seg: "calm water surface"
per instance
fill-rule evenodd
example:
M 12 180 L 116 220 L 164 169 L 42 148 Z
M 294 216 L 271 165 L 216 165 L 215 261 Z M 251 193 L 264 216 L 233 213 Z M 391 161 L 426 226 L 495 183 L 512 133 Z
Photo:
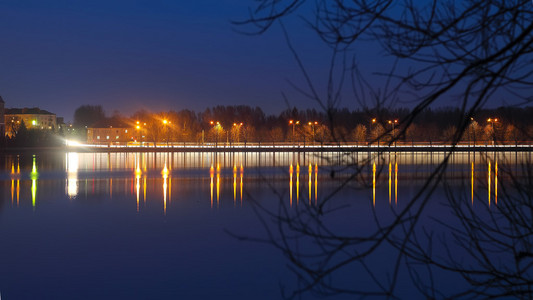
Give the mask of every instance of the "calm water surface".
M 339 231 L 363 231 L 372 229 L 373 213 L 405 206 L 445 154 L 412 153 L 392 154 L 374 159 L 370 153 L 345 155 L 341 154 L 245 153 L 112 153 L 34 153 L 1 157 L 0 187 L 0 293 L 3 299 L 117 299 L 276 299 L 281 297 L 281 287 L 294 288 L 297 284 L 296 277 L 287 269 L 287 261 L 283 254 L 267 244 L 238 240 L 227 232 L 249 237 L 265 237 L 265 229 L 254 209 L 258 205 L 275 210 L 281 205 L 292 210 L 315 206 L 333 196 L 336 205 L 345 207 L 332 220 Z M 462 153 L 454 155 L 446 174 L 450 184 L 471 194 L 472 201 L 498 202 L 497 188 L 505 176 L 498 168 L 514 168 L 530 154 L 508 154 L 504 166 L 494 157 Z M 437 211 L 442 191 L 437 189 L 435 203 L 429 210 Z M 354 168 L 360 168 L 362 175 L 349 180 Z M 340 185 L 346 182 L 346 187 L 334 193 Z M 347 159 L 358 164 L 348 166 Z

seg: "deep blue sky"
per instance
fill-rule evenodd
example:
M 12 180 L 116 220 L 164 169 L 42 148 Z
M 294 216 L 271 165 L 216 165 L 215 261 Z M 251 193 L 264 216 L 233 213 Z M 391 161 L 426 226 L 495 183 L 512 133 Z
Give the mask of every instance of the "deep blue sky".
M 109 116 L 116 110 L 127 116 L 139 109 L 157 111 L 191 109 L 198 111 L 217 105 L 258 105 L 267 113 L 277 113 L 288 107 L 281 94 L 286 93 L 290 105 L 302 108 L 317 108 L 317 104 L 307 99 L 291 87 L 288 79 L 304 87 L 303 78 L 278 26 L 259 36 L 242 35 L 230 21 L 246 19 L 248 7 L 256 2 L 251 0 L 197 0 L 191 1 L 141 0 L 0 0 L 0 94 L 6 102 L 6 107 L 39 107 L 55 113 L 70 121 L 76 108 L 84 104 L 102 105 Z M 326 94 L 325 86 L 330 52 L 321 40 L 303 24 L 297 15 L 285 21 L 294 45 L 310 73 L 322 96 Z M 370 43 L 366 46 L 355 49 L 366 79 L 379 87 L 381 80 L 368 76 L 373 72 L 387 70 L 389 64 L 376 44 Z M 348 84 L 340 104 L 352 109 L 358 107 Z M 495 106 L 503 104 L 504 96 L 499 96 L 489 103 Z M 447 99 L 441 100 L 442 105 L 456 105 L 458 100 Z M 395 106 L 411 106 L 409 99 L 405 98 Z M 298 12 L 304 14 L 312 9 L 305 7 Z
M 29 107 L 38 106 L 71 120 L 75 109 L 83 104 L 102 104 L 109 115 L 116 109 L 127 115 L 138 109 L 163 110 L 190 108 L 199 111 L 218 104 L 228 105 L 239 104 L 260 105 L 267 113 L 277 113 L 287 107 L 280 93 L 286 92 L 292 105 L 303 107 L 316 107 L 290 87 L 286 80 L 301 81 L 301 76 L 278 28 L 259 36 L 248 36 L 236 32 L 229 21 L 245 18 L 249 1 L 223 0 L 168 1 L 157 0 L 143 1 L 121 0 L 117 1 L 27 0 L 0 1 L 0 94 L 6 102 L 6 107 Z M 309 68 L 321 73 L 327 51 L 324 45 L 308 31 L 298 33 L 294 29 L 291 33 Z

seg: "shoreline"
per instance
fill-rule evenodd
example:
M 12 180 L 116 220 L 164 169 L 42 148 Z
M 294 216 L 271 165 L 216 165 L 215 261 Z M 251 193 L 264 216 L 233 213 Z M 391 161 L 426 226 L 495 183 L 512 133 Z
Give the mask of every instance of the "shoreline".
M 533 145 L 443 145 L 399 145 L 395 146 L 375 145 L 343 145 L 313 146 L 262 145 L 238 146 L 203 146 L 199 145 L 195 146 L 181 145 L 151 147 L 127 146 L 107 146 L 83 145 L 81 146 L 43 147 L 31 147 L 1 148 L 0 153 L 7 154 L 34 152 L 60 152 L 103 153 L 134 152 L 215 152 L 219 153 L 230 152 L 290 152 L 301 153 L 305 152 L 326 153 L 380 152 L 484 152 L 533 152 Z

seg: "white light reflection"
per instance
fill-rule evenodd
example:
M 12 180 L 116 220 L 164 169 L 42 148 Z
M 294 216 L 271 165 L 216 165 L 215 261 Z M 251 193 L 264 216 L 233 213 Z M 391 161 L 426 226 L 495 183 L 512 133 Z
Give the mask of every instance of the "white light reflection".
M 76 197 L 78 193 L 78 183 L 77 176 L 79 164 L 79 158 L 78 153 L 72 152 L 66 153 L 66 159 L 67 165 L 66 164 L 67 177 L 67 186 L 66 191 L 69 198 L 72 199 Z

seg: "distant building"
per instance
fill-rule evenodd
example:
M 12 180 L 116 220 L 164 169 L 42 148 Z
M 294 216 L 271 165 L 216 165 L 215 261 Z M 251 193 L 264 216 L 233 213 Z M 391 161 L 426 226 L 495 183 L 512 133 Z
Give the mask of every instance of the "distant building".
M 105 144 L 126 143 L 133 140 L 133 136 L 134 128 L 130 127 L 130 125 L 122 120 L 114 119 L 107 119 L 97 123 L 92 126 L 87 128 L 87 143 L 94 144 Z
M 5 130 L 5 135 L 12 137 L 18 130 L 23 122 L 27 129 L 31 129 L 48 130 L 57 131 L 57 120 L 56 115 L 50 112 L 36 108 L 12 108 L 4 110 Z
M 0 137 L 4 137 L 5 135 L 5 126 L 4 109 L 5 103 L 1 96 L 0 97 Z

